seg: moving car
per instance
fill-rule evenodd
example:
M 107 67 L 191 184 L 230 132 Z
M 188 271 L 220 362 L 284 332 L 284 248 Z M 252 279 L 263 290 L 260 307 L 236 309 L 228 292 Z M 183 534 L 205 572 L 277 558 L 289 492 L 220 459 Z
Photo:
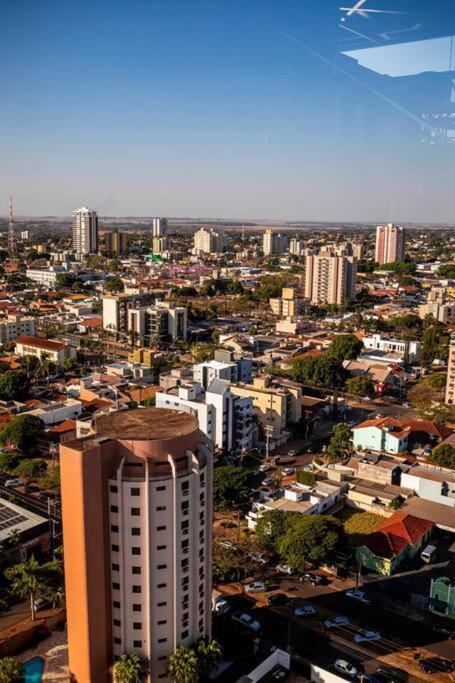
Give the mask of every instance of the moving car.
M 249 613 L 245 612 L 236 612 L 232 615 L 232 619 L 251 631 L 258 632 L 261 627 L 260 623 L 252 617 Z
M 276 567 L 276 571 L 280 573 L 283 573 L 291 575 L 293 572 L 292 567 L 289 566 L 291 565 L 283 564 L 278 564 Z
M 346 591 L 346 597 L 352 599 L 359 601 L 366 605 L 371 605 L 372 601 L 365 592 L 358 589 L 350 589 Z
M 6 479 L 5 486 L 7 488 L 14 488 L 19 486 L 22 485 L 23 482 L 19 479 L 8 479 L 7 481 Z
M 273 606 L 285 606 L 289 603 L 289 599 L 288 596 L 283 593 L 277 593 L 270 595 L 268 598 L 268 605 Z
M 342 659 L 337 659 L 334 664 L 334 668 L 339 672 L 349 676 L 349 677 L 353 678 L 357 677 L 358 671 L 351 663 L 346 660 Z
M 349 618 L 345 616 L 339 615 L 338 615 L 333 618 L 330 618 L 324 621 L 324 627 L 327 629 L 345 626 L 345 625 L 349 624 Z
M 312 605 L 308 604 L 300 606 L 299 606 L 295 608 L 294 612 L 294 616 L 299 617 L 312 616 L 316 615 L 317 611 L 316 610 Z
M 249 593 L 256 592 L 263 592 L 267 590 L 266 584 L 264 582 L 260 581 L 254 581 L 244 585 L 245 592 Z
M 354 639 L 356 643 L 369 642 L 381 639 L 380 633 L 377 631 L 369 630 L 365 630 L 355 634 Z
M 441 657 L 431 657 L 429 658 L 423 658 L 419 660 L 419 668 L 429 674 L 435 673 L 452 672 L 452 663 L 448 660 Z

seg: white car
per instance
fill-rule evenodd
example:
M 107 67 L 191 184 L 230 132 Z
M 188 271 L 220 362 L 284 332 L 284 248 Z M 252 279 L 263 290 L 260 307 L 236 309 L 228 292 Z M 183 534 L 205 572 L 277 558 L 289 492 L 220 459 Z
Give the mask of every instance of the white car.
M 346 660 L 341 659 L 337 659 L 334 664 L 334 668 L 339 672 L 347 675 L 352 678 L 357 677 L 358 671 L 353 665 Z
M 7 481 L 6 479 L 5 486 L 7 488 L 14 488 L 19 486 L 22 485 L 23 482 L 19 479 L 8 479 Z
M 276 571 L 280 573 L 282 573 L 289 574 L 289 575 L 293 574 L 293 571 L 291 566 L 286 564 L 278 564 L 276 567 Z
M 259 472 L 263 473 L 271 471 L 274 469 L 272 466 L 265 464 L 261 464 L 258 469 Z
M 294 470 L 294 468 L 290 467 L 286 467 L 282 469 L 282 473 L 285 477 L 286 476 L 293 474 Z
M 294 616 L 299 617 L 313 616 L 316 615 L 317 611 L 316 610 L 312 605 L 306 604 L 307 605 L 300 606 L 295 608 L 294 612 Z
M 409 403 L 410 402 L 403 402 L 403 407 L 408 408 L 410 408 L 411 407 Z
M 266 591 L 266 585 L 264 582 L 260 581 L 254 581 L 244 585 L 245 592 L 249 593 L 256 592 L 262 592 Z
M 254 562 L 256 562 L 260 564 L 265 565 L 269 562 L 267 556 L 262 553 L 258 552 L 254 552 L 252 553 L 248 553 L 247 556 Z
M 371 630 L 366 630 L 355 634 L 354 639 L 356 643 L 369 642 L 381 639 L 379 632 Z
M 225 548 L 230 549 L 236 549 L 236 548 L 232 542 L 222 539 L 224 540 L 219 541 L 219 545 Z
M 363 591 L 356 589 L 350 589 L 346 591 L 346 597 L 352 599 L 359 601 L 366 605 L 370 605 L 372 601 L 371 600 L 364 591 Z
M 297 455 L 298 451 L 295 449 L 293 449 L 288 452 L 288 456 L 291 456 L 292 457 Z
M 232 615 L 232 619 L 248 629 L 255 632 L 259 631 L 261 627 L 260 623 L 256 620 L 249 614 L 245 612 L 243 613 L 237 612 Z

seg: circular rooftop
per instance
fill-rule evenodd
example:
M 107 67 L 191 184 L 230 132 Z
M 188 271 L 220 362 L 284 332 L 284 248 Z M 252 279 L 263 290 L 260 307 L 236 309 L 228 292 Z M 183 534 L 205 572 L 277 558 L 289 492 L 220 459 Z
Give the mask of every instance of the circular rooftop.
M 104 436 L 117 439 L 150 440 L 160 441 L 187 436 L 198 430 L 198 420 L 194 415 L 181 411 L 151 407 L 153 408 L 141 408 L 117 412 L 96 419 L 96 436 Z

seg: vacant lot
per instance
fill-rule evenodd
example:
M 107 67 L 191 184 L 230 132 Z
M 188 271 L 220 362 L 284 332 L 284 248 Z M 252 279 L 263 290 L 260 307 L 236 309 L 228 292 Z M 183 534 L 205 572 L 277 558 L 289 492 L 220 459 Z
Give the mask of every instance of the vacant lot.
M 359 511 L 346 507 L 335 515 L 343 524 L 348 540 L 349 545 L 356 547 L 362 544 L 367 536 L 375 530 L 384 520 L 382 516 L 367 512 Z

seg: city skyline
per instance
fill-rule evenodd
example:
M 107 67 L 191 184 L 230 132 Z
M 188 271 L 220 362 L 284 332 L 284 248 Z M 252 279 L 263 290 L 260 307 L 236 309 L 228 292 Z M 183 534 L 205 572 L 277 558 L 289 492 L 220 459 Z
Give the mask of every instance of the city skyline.
M 3 8 L 1 52 L 5 66 L 0 81 L 6 104 L 0 115 L 3 157 L 0 181 L 5 188 L 5 200 L 0 201 L 0 214 L 7 214 L 7 195 L 14 195 L 16 215 L 66 216 L 79 205 L 94 206 L 100 215 L 237 216 L 286 220 L 450 223 L 453 219 L 450 179 L 453 168 L 453 136 L 450 128 L 451 84 L 455 70 L 447 36 L 455 20 L 455 8 L 446 0 L 438 0 L 429 8 L 420 0 L 405 3 L 399 12 L 370 13 L 368 23 L 359 12 L 341 16 L 336 4 L 320 3 L 309 12 L 298 2 L 287 0 L 283 3 L 265 2 L 214 4 L 205 1 L 192 5 L 176 2 L 113 7 L 102 1 L 95 6 L 83 1 L 73 8 L 50 1 L 44 13 L 36 6 Z M 392 4 L 384 0 L 383 7 L 394 10 Z

